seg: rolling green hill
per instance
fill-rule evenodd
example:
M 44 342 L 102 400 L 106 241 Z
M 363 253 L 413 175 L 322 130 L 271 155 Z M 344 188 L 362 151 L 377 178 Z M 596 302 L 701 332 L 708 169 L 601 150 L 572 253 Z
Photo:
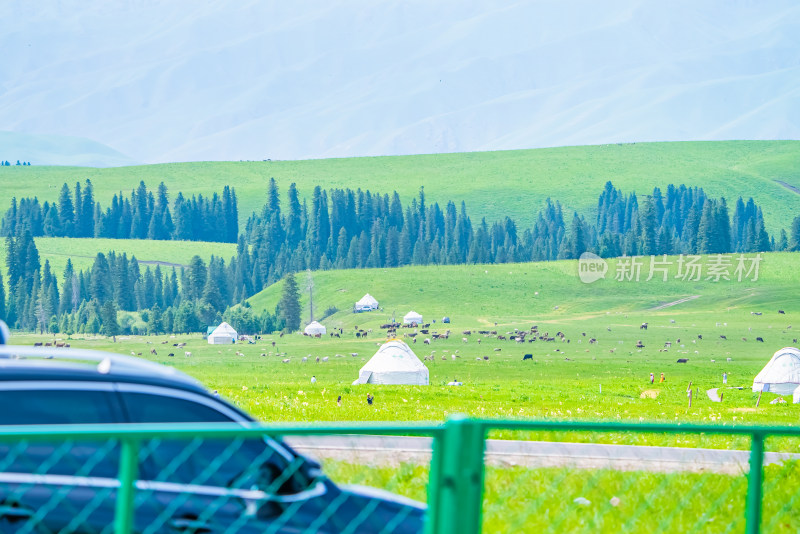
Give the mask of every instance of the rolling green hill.
M 578 321 L 596 318 L 611 313 L 641 316 L 688 313 L 702 313 L 711 317 L 730 312 L 769 310 L 800 311 L 800 292 L 796 267 L 799 253 L 770 253 L 762 255 L 757 281 L 743 274 L 741 283 L 735 273 L 738 255 L 730 256 L 733 260 L 728 272 L 729 280 L 708 280 L 708 266 L 715 256 L 702 256 L 703 269 L 700 282 L 677 279 L 678 257 L 671 257 L 667 282 L 657 270 L 649 282 L 649 258 L 644 258 L 639 281 L 616 281 L 619 263 L 631 258 L 610 260 L 606 277 L 590 284 L 583 284 L 578 277 L 576 261 L 489 265 L 405 267 L 394 269 L 377 269 L 322 271 L 313 273 L 315 318 L 331 305 L 340 311 L 322 322 L 328 326 L 348 328 L 353 326 L 372 327 L 389 321 L 393 313 L 399 322 L 410 309 L 422 314 L 425 322 L 449 316 L 455 329 L 494 326 L 495 322 L 506 326 L 530 325 L 531 321 Z M 277 283 L 249 299 L 253 309 L 274 311 L 282 290 L 282 283 Z M 379 300 L 382 311 L 352 314 L 353 304 L 368 292 Z M 303 324 L 309 323 L 308 294 L 302 294 Z M 300 288 L 306 288 L 305 274 L 297 277 Z M 669 306 L 664 306 L 683 299 L 689 300 Z
M 198 255 L 206 261 L 213 255 L 222 257 L 227 262 L 235 253 L 236 245 L 225 243 L 174 241 L 125 240 L 111 239 L 69 238 L 47 238 L 41 237 L 35 239 L 42 265 L 47 259 L 60 282 L 68 257 L 71 259 L 76 270 L 87 269 L 91 266 L 98 252 L 107 253 L 112 250 L 121 255 L 124 251 L 129 257 L 135 255 L 143 268 L 147 265 L 162 264 L 162 269 L 169 268 L 173 265 L 188 265 L 190 260 L 194 255 Z M 6 261 L 5 240 L 0 240 L 0 263 L 3 275 L 7 274 Z
M 546 198 L 558 199 L 566 208 L 593 217 L 598 195 L 606 181 L 611 180 L 617 188 L 643 194 L 672 183 L 703 187 L 710 196 L 725 196 L 730 202 L 739 196 L 752 197 L 763 207 L 768 232 L 776 234 L 797 214 L 798 191 L 800 187 L 800 141 L 731 141 L 715 142 L 644 143 L 471 153 L 294 161 L 180 163 L 109 168 L 47 167 L 0 167 L 0 176 L 6 197 L 38 196 L 40 200 L 56 200 L 61 185 L 91 178 L 97 199 L 106 207 L 115 192 L 128 193 L 143 179 L 152 190 L 163 180 L 173 195 L 178 192 L 207 195 L 221 191 L 225 184 L 235 187 L 238 196 L 241 222 L 264 204 L 268 179 L 274 176 L 283 195 L 292 181 L 297 183 L 300 194 L 308 198 L 316 184 L 326 188 L 362 188 L 387 194 L 396 190 L 406 202 L 424 186 L 428 201 L 465 201 L 473 221 L 485 217 L 491 222 L 509 214 L 525 227 L 531 224 Z

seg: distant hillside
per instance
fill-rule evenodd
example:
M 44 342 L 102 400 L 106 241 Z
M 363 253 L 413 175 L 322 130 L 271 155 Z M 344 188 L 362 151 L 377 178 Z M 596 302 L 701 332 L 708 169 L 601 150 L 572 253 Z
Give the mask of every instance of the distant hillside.
M 173 199 L 177 193 L 211 195 L 227 184 L 235 187 L 239 201 L 240 223 L 264 205 L 269 177 L 275 177 L 283 199 L 290 183 L 297 182 L 300 195 L 309 198 L 315 186 L 360 188 L 382 193 L 399 192 L 403 201 L 410 201 L 423 185 L 429 202 L 465 201 L 474 223 L 485 217 L 490 223 L 509 214 L 523 226 L 531 225 L 547 197 L 561 202 L 567 215 L 573 210 L 594 218 L 598 197 L 608 179 L 625 192 L 650 193 L 653 188 L 676 184 L 703 187 L 709 195 L 734 201 L 738 196 L 751 197 L 763 207 L 768 232 L 777 234 L 797 216 L 800 184 L 800 141 L 734 141 L 724 142 L 646 143 L 435 155 L 292 161 L 179 163 L 99 169 L 82 167 L 0 167 L 0 178 L 6 198 L 36 195 L 41 200 L 56 201 L 61 184 L 92 179 L 97 200 L 107 207 L 113 194 L 122 190 L 126 195 L 143 179 L 152 190 L 163 179 Z M 0 209 L 8 209 L 8 199 Z
M 82 136 L 112 146 L 141 162 L 288 159 L 458 152 L 640 141 L 800 138 L 798 107 L 800 4 L 791 0 L 763 2 L 625 0 L 604 2 L 585 0 L 534 2 L 476 1 L 370 2 L 343 0 L 325 2 L 147 1 L 108 3 L 73 0 L 13 1 L 0 3 L 0 20 L 7 21 L 0 37 L 4 65 L 0 72 L 0 125 L 12 131 Z
M 17 160 L 29 162 L 33 165 L 42 165 L 106 167 L 129 165 L 136 163 L 133 159 L 107 146 L 88 139 L 56 135 L 35 135 L 4 131 L 0 131 L 0 160 L 7 160 L 13 165 Z
M 187 265 L 195 254 L 207 261 L 213 255 L 224 258 L 226 264 L 235 253 L 235 244 L 179 241 L 157 241 L 77 238 L 36 238 L 35 242 L 39 252 L 41 264 L 48 260 L 60 284 L 67 259 L 70 258 L 76 270 L 85 270 L 91 267 L 98 252 L 105 254 L 112 250 L 119 254 L 126 253 L 128 257 L 135 256 L 143 268 L 148 265 L 154 266 L 160 263 L 162 270 L 171 269 L 172 265 Z M 5 282 L 6 272 L 6 259 L 5 240 L 0 240 L 0 266 Z
M 463 325 L 493 327 L 495 321 L 504 324 L 518 324 L 530 321 L 553 321 L 600 316 L 609 313 L 641 313 L 649 310 L 678 315 L 686 311 L 719 313 L 725 310 L 738 309 L 766 311 L 776 314 L 779 308 L 790 313 L 800 311 L 797 293 L 786 290 L 797 286 L 799 274 L 793 266 L 800 257 L 799 253 L 769 253 L 762 255 L 757 282 L 745 276 L 741 283 L 732 275 L 730 281 L 703 280 L 693 283 L 675 277 L 677 266 L 676 258 L 671 259 L 671 272 L 666 283 L 657 276 L 648 282 L 646 264 L 639 282 L 615 280 L 616 267 L 620 259 L 610 260 L 606 278 L 584 285 L 577 276 L 578 261 L 566 261 L 494 265 L 438 266 L 323 271 L 313 272 L 315 317 L 319 318 L 328 307 L 335 306 L 340 310 L 322 323 L 336 327 L 373 327 L 390 320 L 393 314 L 398 321 L 411 309 L 422 314 L 425 322 L 450 317 L 456 330 Z M 281 296 L 282 286 L 280 282 L 248 299 L 254 309 L 273 311 Z M 368 292 L 378 300 L 382 311 L 352 314 L 353 304 Z M 308 293 L 302 292 L 303 324 L 309 322 Z M 301 289 L 305 287 L 305 274 L 297 277 Z

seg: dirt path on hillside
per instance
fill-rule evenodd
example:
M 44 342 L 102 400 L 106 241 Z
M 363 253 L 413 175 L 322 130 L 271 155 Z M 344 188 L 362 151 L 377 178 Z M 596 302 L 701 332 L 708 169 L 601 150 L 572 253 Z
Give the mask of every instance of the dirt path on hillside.
M 776 183 L 789 190 L 795 193 L 796 194 L 800 195 L 800 188 L 797 187 L 780 180 L 774 180 Z
M 663 304 L 650 308 L 650 311 L 655 311 L 660 310 L 680 304 L 693 300 L 700 297 L 702 295 L 694 295 L 687 297 L 671 302 Z

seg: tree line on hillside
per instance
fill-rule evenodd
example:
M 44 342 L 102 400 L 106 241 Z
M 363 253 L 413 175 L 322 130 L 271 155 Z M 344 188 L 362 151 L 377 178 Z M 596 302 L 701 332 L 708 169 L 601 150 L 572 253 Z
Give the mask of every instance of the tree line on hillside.
M 167 188 L 162 181 L 156 192 L 148 191 L 144 181 L 125 198 L 121 192 L 113 196 L 110 207 L 103 210 L 99 202 L 95 201 L 92 183 L 87 179 L 83 186 L 78 181 L 73 190 L 65 183 L 62 187 L 57 202 L 45 202 L 40 204 L 37 197 L 20 199 L 12 198 L 10 207 L 6 212 L 0 225 L 0 236 L 22 237 L 27 230 L 35 237 L 87 237 L 131 239 L 178 240 L 227 242 L 235 243 L 239 234 L 238 217 L 238 203 L 235 190 L 226 185 L 220 194 L 214 193 L 210 199 L 199 195 L 186 198 L 179 192 L 170 208 Z
M 603 257 L 643 255 L 748 252 L 790 249 L 787 233 L 782 231 L 777 242 L 767 234 L 761 208 L 751 199 L 738 199 L 731 219 L 725 198 L 709 198 L 701 188 L 669 185 L 665 194 L 657 187 L 640 202 L 635 193 L 625 194 L 608 181 L 598 199 L 596 219 L 592 222 L 575 212 L 567 223 L 560 202 L 547 199 L 531 228 L 522 229 L 510 216 L 488 225 L 485 217 L 476 225 L 469 216 L 464 201 L 458 207 L 450 200 L 442 210 L 438 203 L 427 203 L 424 188 L 404 207 L 396 191 L 391 195 L 351 189 L 314 189 L 309 206 L 300 202 L 295 184 L 289 186 L 284 212 L 275 180 L 270 180 L 267 202 L 259 214 L 253 214 L 247 221 L 243 243 L 240 238 L 237 258 L 244 272 L 237 282 L 241 294 L 250 294 L 281 278 L 285 273 L 305 270 L 404 266 L 409 265 L 523 262 L 578 258 L 583 252 L 592 251 Z M 799 218 L 793 225 L 791 248 L 796 249 L 800 237 Z
M 113 252 L 97 255 L 90 269 L 76 272 L 70 262 L 60 279 L 46 260 L 42 267 L 30 225 L 15 226 L 6 238 L 8 277 L 5 291 L 0 276 L 0 316 L 17 328 L 27 330 L 105 333 L 179 332 L 200 331 L 224 319 L 243 332 L 294 331 L 300 327 L 299 297 L 292 273 L 307 270 L 438 264 L 495 263 L 579 258 L 582 253 L 590 250 L 602 256 L 753 252 L 773 250 L 800 250 L 800 215 L 793 220 L 789 236 L 782 230 L 777 241 L 767 234 L 761 208 L 751 199 L 737 199 L 731 215 L 725 199 L 708 197 L 701 188 L 669 185 L 664 194 L 658 187 L 645 197 L 621 191 L 608 182 L 598 198 L 597 214 L 591 223 L 575 212 L 567 225 L 560 202 L 548 199 L 531 227 L 521 230 L 510 216 L 489 225 L 485 219 L 474 225 L 465 205 L 428 203 L 423 189 L 405 206 L 396 192 L 391 195 L 359 190 L 315 188 L 309 203 L 301 202 L 294 183 L 289 186 L 284 210 L 274 178 L 268 184 L 266 205 L 250 217 L 237 242 L 236 254 L 228 261 L 212 256 L 207 263 L 197 255 L 185 267 L 165 269 L 141 265 L 135 258 Z M 257 314 L 246 305 L 246 299 L 282 278 L 287 292 L 276 310 Z M 134 204 L 146 198 L 140 214 L 149 214 L 148 228 L 166 212 L 166 187 L 153 196 L 142 185 L 132 196 Z M 97 206 L 85 201 L 86 186 L 79 195 L 82 201 L 72 212 L 99 212 Z M 64 219 L 76 224 L 82 217 Z M 57 205 L 69 205 L 63 198 Z
M 17 329 L 43 332 L 125 334 L 198 332 L 225 319 L 244 333 L 281 330 L 287 322 L 296 329 L 299 325 L 299 293 L 296 306 L 286 305 L 286 315 L 279 306 L 276 313 L 254 314 L 247 304 L 231 307 L 246 297 L 233 291 L 233 270 L 220 258 L 212 256 L 208 263 L 196 255 L 186 268 L 162 270 L 160 265 L 142 267 L 135 257 L 113 252 L 98 253 L 89 269 L 76 271 L 69 259 L 60 282 L 47 260 L 41 265 L 39 253 L 30 232 L 26 231 L 21 238 L 6 237 L 8 297 L 4 295 L 4 285 L 0 275 L 0 317 Z

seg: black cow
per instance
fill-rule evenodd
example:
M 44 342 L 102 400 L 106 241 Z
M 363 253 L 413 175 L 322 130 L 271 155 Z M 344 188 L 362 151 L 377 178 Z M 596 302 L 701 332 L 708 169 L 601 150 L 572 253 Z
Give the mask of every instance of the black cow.
M 677 360 L 677 363 L 687 363 L 688 361 L 689 360 L 685 358 L 681 358 Z
M 532 354 L 525 354 L 523 357 L 523 361 L 528 360 L 532 360 Z

